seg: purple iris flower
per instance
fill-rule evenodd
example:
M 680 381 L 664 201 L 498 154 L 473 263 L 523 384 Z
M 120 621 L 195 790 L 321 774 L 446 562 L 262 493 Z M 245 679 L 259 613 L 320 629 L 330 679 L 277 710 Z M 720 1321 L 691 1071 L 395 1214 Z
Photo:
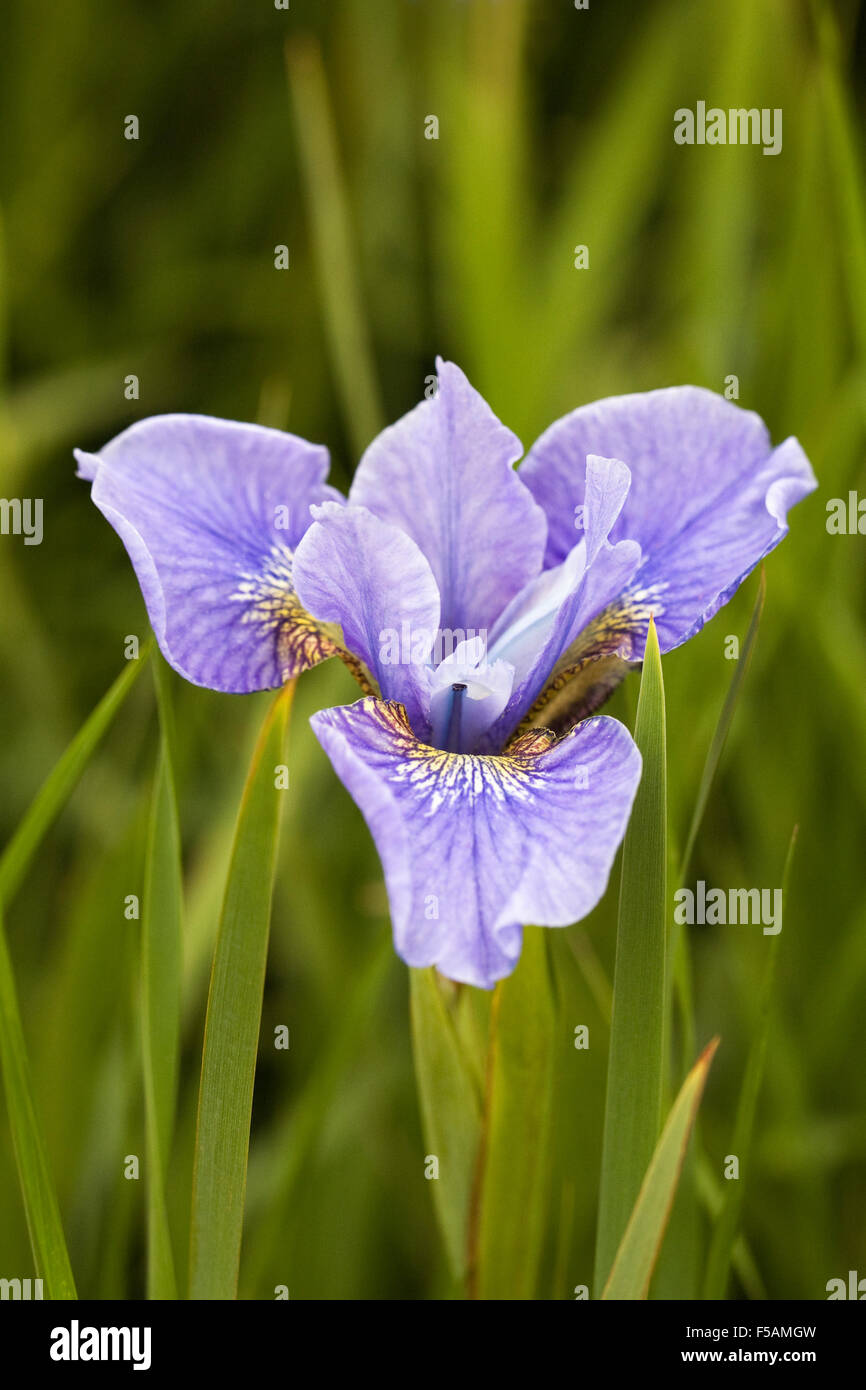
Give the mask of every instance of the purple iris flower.
M 488 988 L 512 971 L 520 953 L 523 923 L 562 927 L 585 916 L 604 892 L 640 777 L 640 755 L 622 723 L 593 713 L 643 651 L 651 614 L 665 653 L 695 634 L 787 532 L 787 510 L 817 485 L 808 460 L 793 437 L 773 450 L 764 422 L 705 389 L 682 387 L 612 398 L 579 408 L 549 427 L 516 472 L 523 449 L 454 364 L 438 361 L 438 391 L 374 440 L 361 460 L 347 500 L 326 484 L 327 450 L 280 431 L 187 415 L 152 417 L 128 428 L 97 455 L 75 453 L 96 503 L 120 535 L 132 560 L 160 648 L 174 668 L 194 683 L 233 693 L 276 687 L 331 655 L 346 660 L 366 693 L 357 703 L 313 715 L 314 731 L 367 822 L 383 863 L 397 951 L 412 966 L 432 965 L 455 980 Z

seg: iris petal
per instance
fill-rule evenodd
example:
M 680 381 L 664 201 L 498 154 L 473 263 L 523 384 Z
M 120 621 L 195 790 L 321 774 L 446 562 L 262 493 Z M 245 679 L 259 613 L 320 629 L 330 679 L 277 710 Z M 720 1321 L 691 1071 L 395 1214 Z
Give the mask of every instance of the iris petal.
M 546 533 L 545 517 L 511 466 L 523 454 L 519 439 L 502 425 L 456 365 L 437 359 L 439 390 L 375 439 L 361 459 L 350 492 L 350 502 L 365 506 L 410 535 L 430 562 L 442 598 L 441 625 L 450 630 L 489 629 L 510 599 L 541 569 Z
M 397 952 L 411 966 L 435 965 L 452 979 L 486 988 L 511 972 L 519 956 L 524 922 L 561 927 L 585 916 L 603 894 L 640 777 L 640 754 L 624 726 L 606 717 L 587 720 L 558 742 L 542 732 L 521 739 L 506 757 L 442 752 L 416 740 L 400 705 L 367 698 L 351 706 L 314 714 L 311 723 L 343 783 L 361 809 L 383 862 Z
M 628 537 L 640 543 L 644 560 L 623 605 L 628 608 L 653 601 L 662 651 L 669 650 L 691 637 L 729 598 L 752 569 L 787 533 L 787 510 L 817 486 L 810 464 L 796 440 L 790 439 L 774 450 L 762 419 L 705 389 L 687 386 L 607 399 L 578 409 L 553 424 L 532 447 L 519 473 L 548 516 L 547 566 L 559 564 L 574 544 L 573 521 L 575 509 L 589 500 L 585 487 L 585 461 L 592 454 L 623 460 L 631 474 L 631 488 L 610 540 Z M 642 655 L 646 625 L 636 635 L 637 656 Z
M 295 561 L 295 581 L 301 602 L 322 621 L 341 624 L 347 646 L 373 673 L 385 698 L 402 701 L 418 735 L 429 734 L 427 664 L 413 659 L 413 653 L 432 650 L 439 625 L 439 595 L 430 566 L 415 543 L 402 531 L 360 506 L 343 507 L 330 503 L 314 510 L 315 521 L 299 546 Z
M 133 563 L 155 635 L 166 658 L 189 681 L 217 690 L 244 693 L 277 686 L 334 652 L 333 644 L 300 605 L 292 581 L 293 551 L 310 523 L 310 505 L 341 495 L 326 484 L 328 450 L 279 431 L 198 416 L 168 415 L 140 421 L 115 438 L 95 456 L 76 451 L 80 475 L 92 481 L 92 500 L 119 533 Z
M 557 674 L 577 660 L 573 653 L 583 633 L 627 589 L 640 565 L 642 551 L 634 541 L 622 540 L 611 546 L 606 536 L 615 525 L 628 491 L 629 470 L 617 460 L 592 457 L 587 462 L 586 504 L 581 519 L 585 533 L 560 565 L 543 572 L 508 606 L 493 632 L 490 659 L 505 658 L 516 666 L 513 692 L 501 716 L 491 727 L 481 746 L 485 749 L 501 747 L 512 732 L 535 710 Z M 628 650 L 619 654 L 631 656 L 631 629 L 618 634 Z M 642 610 L 631 607 L 628 616 L 635 618 Z M 619 676 L 626 669 L 620 662 Z M 561 719 L 556 730 L 565 726 Z

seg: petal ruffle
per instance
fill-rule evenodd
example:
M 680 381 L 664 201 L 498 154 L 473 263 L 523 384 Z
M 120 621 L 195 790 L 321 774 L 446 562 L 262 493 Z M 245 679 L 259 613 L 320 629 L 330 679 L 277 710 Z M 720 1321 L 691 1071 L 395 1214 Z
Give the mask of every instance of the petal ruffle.
M 811 466 L 796 440 L 790 439 L 774 450 L 762 419 L 706 389 L 687 386 L 607 399 L 578 409 L 553 424 L 532 447 L 519 473 L 548 517 L 547 566 L 559 563 L 574 545 L 574 510 L 584 504 L 585 461 L 591 453 L 622 460 L 631 472 L 631 488 L 610 539 L 630 538 L 640 543 L 644 560 L 624 603 L 625 607 L 654 607 L 663 652 L 687 640 L 724 604 L 752 569 L 787 533 L 787 510 L 817 486 Z M 646 623 L 633 641 L 638 657 L 642 654 Z
M 352 484 L 349 498 L 406 531 L 427 557 L 441 593 L 441 625 L 451 631 L 490 629 L 505 605 L 541 568 L 546 532 L 544 516 L 512 467 L 523 451 L 519 439 L 502 425 L 456 365 L 438 360 L 439 391 L 380 434 L 364 453 Z
M 76 450 L 80 476 L 92 480 L 92 499 L 121 537 L 135 569 L 155 635 L 167 660 L 188 680 L 216 690 L 239 693 L 275 687 L 331 654 L 334 646 L 300 605 L 292 584 L 293 551 L 311 522 L 310 505 L 341 496 L 324 482 L 328 469 L 328 450 L 281 431 L 194 415 L 163 415 L 133 424 L 94 456 Z
M 588 719 L 556 744 L 543 732 L 520 739 L 507 757 L 445 753 L 417 741 L 400 705 L 365 698 L 352 706 L 320 711 L 311 722 L 337 773 L 365 816 L 384 868 L 397 952 L 412 966 L 434 965 L 452 979 L 486 988 L 511 972 L 520 954 L 523 923 L 564 926 L 588 914 L 604 892 L 616 850 L 623 836 L 640 775 L 640 754 L 624 726 L 609 718 Z
M 399 528 L 384 521 L 362 506 L 327 504 L 313 510 L 314 522 L 299 545 L 295 558 L 294 577 L 301 604 L 320 621 L 340 624 L 348 650 L 364 662 L 377 681 L 384 698 L 403 702 L 417 735 L 429 736 L 429 671 L 426 660 L 413 660 L 413 656 L 433 651 L 439 625 L 439 595 L 430 566 L 414 541 Z

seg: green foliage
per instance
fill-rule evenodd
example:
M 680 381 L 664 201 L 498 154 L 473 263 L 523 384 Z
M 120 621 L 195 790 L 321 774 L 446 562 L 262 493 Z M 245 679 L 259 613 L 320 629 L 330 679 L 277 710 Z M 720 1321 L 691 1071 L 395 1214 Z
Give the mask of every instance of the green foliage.
M 157 678 L 160 700 L 161 734 L 147 846 L 142 908 L 141 1010 L 143 1069 L 146 1115 L 147 1149 L 148 1292 L 151 1298 L 175 1299 L 177 1287 L 165 1196 L 174 1124 L 180 1042 L 182 943 L 182 876 L 180 832 L 175 794 L 170 735 L 170 714 L 165 673 L 160 665 Z
M 534 1298 L 547 1227 L 550 1180 L 550 1149 L 555 1091 L 555 1055 L 558 1030 L 558 1011 L 549 967 L 546 932 L 536 926 L 525 929 L 521 958 L 513 974 L 499 984 L 491 1012 L 487 1091 L 477 1200 L 477 1235 L 473 1243 L 472 1289 L 476 1296 L 486 1299 Z
M 287 717 L 294 687 L 288 685 L 274 702 L 256 748 L 241 803 L 214 955 L 205 1026 L 195 1151 L 190 1232 L 190 1297 L 194 1299 L 225 1299 L 236 1297 L 243 1223 L 250 1121 L 259 1037 L 282 793 L 274 774 L 283 764 Z
M 37 1115 L 11 963 L 2 922 L 0 918 L 0 1059 L 7 1109 L 37 1277 L 43 1279 L 47 1296 L 52 1299 L 74 1299 L 76 1295 L 57 1199 Z
M 862 537 L 827 535 L 825 501 L 866 489 L 866 257 L 862 71 L 853 70 L 852 6 L 760 0 L 573 6 L 480 0 L 437 6 L 364 0 L 210 7 L 79 3 L 52 7 L 17 2 L 6 27 L 0 117 L 0 495 L 44 497 L 45 541 L 37 548 L 0 536 L 0 894 L 15 979 L 5 974 L 4 1015 L 19 1121 L 0 1113 L 0 1252 L 4 1276 L 35 1268 L 27 1217 L 53 1188 L 81 1297 L 145 1297 L 154 1146 L 167 1160 L 164 1203 L 178 1288 L 183 1290 L 208 976 L 238 801 L 268 697 L 217 697 L 172 679 L 174 784 L 184 850 L 180 1021 L 163 1001 L 142 1062 L 141 965 L 160 925 L 172 960 L 177 878 L 158 873 L 169 907 L 145 918 L 157 861 L 176 863 L 171 798 L 151 695 L 132 661 L 104 706 L 127 636 L 147 629 L 127 555 L 74 476 L 71 445 L 94 448 L 141 415 L 177 410 L 270 421 L 332 447 L 334 483 L 345 487 L 370 432 L 420 400 L 437 351 L 458 361 L 527 445 L 559 414 L 599 396 L 689 381 L 720 391 L 736 375 L 741 405 L 761 412 L 777 440 L 797 433 L 812 459 L 822 490 L 792 513 L 790 537 L 766 561 L 766 601 L 747 681 L 741 677 L 757 575 L 694 640 L 664 658 L 669 822 L 683 851 L 726 690 L 739 693 L 690 841 L 690 884 L 775 886 L 793 822 L 801 828 L 780 941 L 749 927 L 686 927 L 687 980 L 674 1015 L 669 1106 L 703 1038 L 722 1037 L 651 1294 L 667 1289 L 668 1241 L 682 1269 L 677 1213 L 693 1167 L 693 1261 L 702 1287 L 710 1243 L 734 1241 L 727 1295 L 823 1298 L 827 1279 L 858 1265 L 866 1188 L 866 1076 L 861 1064 L 866 934 L 859 880 L 866 792 L 866 650 Z M 260 1027 L 289 1027 L 291 1048 L 262 1047 L 256 1061 L 240 1296 L 310 1298 L 436 1298 L 454 1294 L 453 1275 L 436 1221 L 409 1040 L 406 973 L 391 956 L 380 866 L 362 821 L 306 725 L 312 709 L 356 698 L 348 674 L 331 662 L 298 687 Z M 537 1272 L 511 1288 L 564 1298 L 592 1279 L 617 919 L 616 875 L 604 901 L 574 936 L 546 934 L 557 1020 L 544 1239 L 526 1230 Z M 675 146 L 672 112 L 697 101 L 784 109 L 784 151 Z M 485 1081 L 489 1001 L 464 990 L 452 1014 L 475 1088 Z M 247 1120 L 234 1124 L 233 1181 L 213 1277 L 231 1292 Z M 248 1104 L 255 1000 L 267 940 L 262 912 L 254 927 L 240 1114 Z M 750 1170 L 735 1194 L 721 1164 L 748 1109 Z M 778 950 L 772 1019 L 759 1070 L 768 956 Z M 521 1045 L 547 1059 L 550 1022 L 539 1014 Z M 512 1123 L 520 1058 L 500 1091 L 503 1135 Z M 632 677 L 607 710 L 630 723 L 639 683 Z M 174 999 L 172 962 L 149 971 L 152 990 Z M 128 1153 L 144 1154 L 141 1184 L 123 1178 Z M 11 999 L 19 1001 L 28 1060 L 24 1068 Z M 140 115 L 140 140 L 123 139 L 125 113 Z M 129 894 L 142 897 L 142 922 L 123 917 Z M 588 1050 L 569 1046 L 576 1024 L 589 1027 Z M 35 1185 L 23 1202 L 15 1151 Z M 273 268 L 277 244 L 290 247 L 290 269 Z M 574 245 L 588 245 L 589 269 L 574 268 Z M 740 637 L 739 666 L 725 657 L 728 636 Z M 485 1227 L 506 1258 L 508 1230 Z M 140 378 L 140 399 L 123 396 L 129 373 Z M 439 116 L 438 140 L 424 138 L 427 115 Z M 527 1191 L 523 1149 L 512 1180 Z
M 604 1288 L 660 1133 L 665 1069 L 667 948 L 667 792 L 665 702 L 661 660 L 655 624 L 650 620 L 634 734 L 643 761 L 642 774 L 623 847 L 601 1174 L 595 1274 L 596 1290 Z
M 661 1245 L 683 1164 L 690 1135 L 714 1053 L 718 1044 L 716 1040 L 707 1047 L 687 1077 L 671 1110 L 653 1153 L 602 1293 L 603 1298 L 611 1300 L 633 1300 L 647 1297 L 653 1270 Z
M 469 1254 L 471 1212 L 481 1133 L 481 1099 L 453 1021 L 448 1011 L 434 969 L 410 971 L 411 1020 L 414 1057 L 428 1155 L 425 1166 L 433 1159 L 437 1167 L 424 1175 L 429 1181 L 451 1266 L 456 1280 L 465 1279 Z

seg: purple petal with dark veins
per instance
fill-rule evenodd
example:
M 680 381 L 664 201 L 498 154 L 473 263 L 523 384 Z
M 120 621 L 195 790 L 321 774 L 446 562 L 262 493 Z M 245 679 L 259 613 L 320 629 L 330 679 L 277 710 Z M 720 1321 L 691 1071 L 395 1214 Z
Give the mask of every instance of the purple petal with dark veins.
M 415 732 L 426 737 L 429 733 L 429 686 L 431 673 L 425 661 L 412 661 L 412 653 L 433 649 L 439 624 L 439 594 L 430 566 L 412 538 L 360 505 L 340 506 L 330 503 L 313 510 L 314 522 L 301 542 L 295 555 L 294 578 L 300 602 L 320 621 L 340 624 L 348 649 L 361 659 L 376 679 L 384 697 L 404 703 Z
M 443 629 L 460 630 L 490 628 L 510 599 L 541 569 L 546 531 L 544 516 L 511 466 L 523 454 L 519 439 L 502 425 L 456 365 L 437 359 L 439 379 L 438 395 L 421 403 L 372 442 L 360 462 L 350 492 L 350 501 L 365 506 L 410 534 L 430 562 L 441 596 Z
M 787 533 L 787 510 L 817 486 L 809 461 L 793 437 L 774 450 L 762 419 L 706 389 L 687 386 L 607 399 L 578 409 L 553 424 L 532 447 L 519 473 L 548 516 L 547 566 L 559 564 L 574 544 L 574 510 L 585 503 L 585 461 L 591 453 L 621 460 L 632 473 L 629 494 L 610 539 L 632 538 L 640 543 L 644 560 L 624 603 L 639 608 L 654 606 L 661 648 L 665 652 L 691 637 L 729 598 L 752 569 Z M 646 626 L 645 619 L 634 637 L 635 656 L 642 655 Z
M 328 450 L 277 430 L 194 415 L 166 415 L 143 420 L 124 431 L 94 456 L 76 450 L 80 476 L 92 480 L 92 499 L 117 531 L 131 558 L 159 646 L 170 664 L 191 682 L 217 690 L 241 693 L 275 687 L 330 654 L 332 647 L 299 604 L 292 585 L 292 552 L 310 524 L 310 505 L 341 496 L 324 482 L 328 468 Z
M 640 776 L 641 757 L 626 728 L 608 717 L 586 720 L 556 744 L 543 732 L 519 740 L 508 757 L 445 753 L 418 742 L 399 705 L 366 698 L 351 706 L 316 713 L 310 722 L 344 784 L 361 809 L 383 862 L 397 952 L 412 967 L 435 965 L 450 978 L 487 989 L 512 971 L 520 954 L 523 923 L 562 927 L 585 916 L 604 894 L 615 852 L 622 838 Z

